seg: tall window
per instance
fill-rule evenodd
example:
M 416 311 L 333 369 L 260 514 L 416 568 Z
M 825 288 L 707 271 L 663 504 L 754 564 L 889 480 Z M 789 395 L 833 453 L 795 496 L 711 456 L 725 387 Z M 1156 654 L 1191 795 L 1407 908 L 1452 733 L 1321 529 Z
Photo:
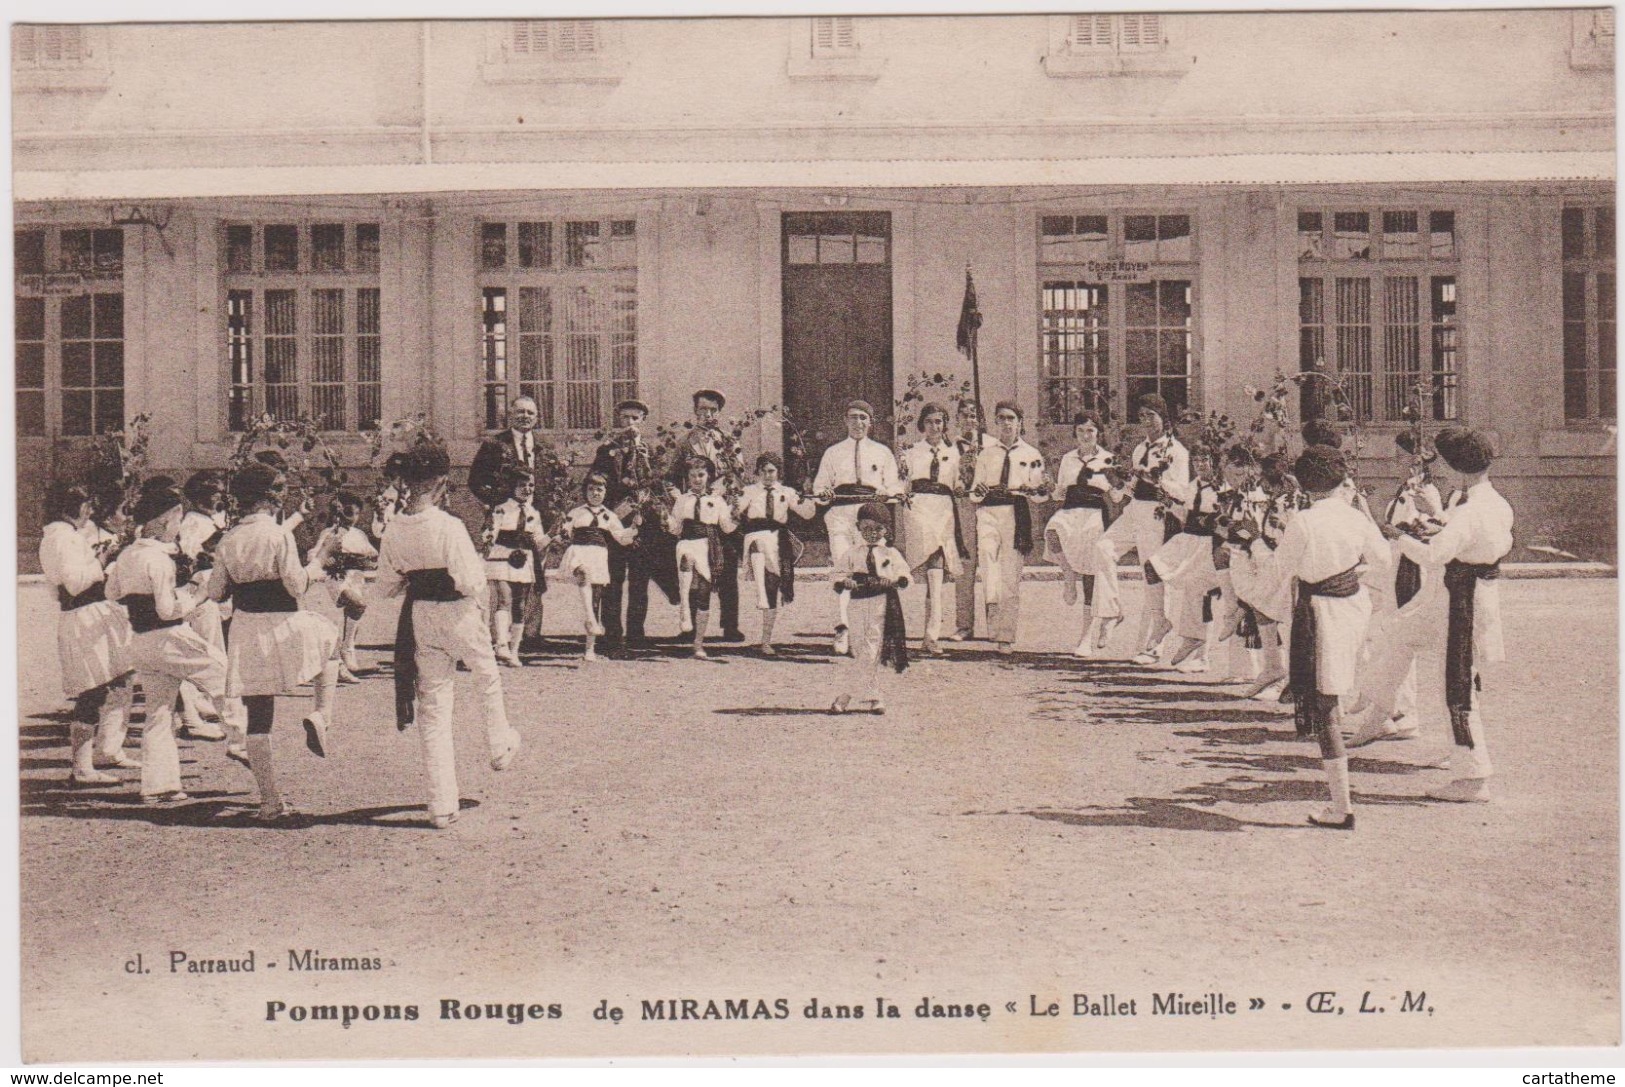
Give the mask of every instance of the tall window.
M 1041 216 L 1039 247 L 1041 294 L 1040 356 L 1044 422 L 1065 425 L 1078 410 L 1105 410 L 1122 418 L 1139 395 L 1160 393 L 1175 412 L 1192 403 L 1190 382 L 1195 356 L 1195 260 L 1194 217 L 1186 213 L 1106 213 Z
M 1460 326 L 1458 314 L 1458 247 L 1454 211 L 1441 209 L 1306 209 L 1298 213 L 1300 369 L 1307 372 L 1322 364 L 1342 382 L 1354 415 L 1363 422 L 1396 423 L 1403 421 L 1406 406 L 1420 392 L 1421 412 L 1432 421 L 1455 420 L 1460 412 Z M 1330 389 L 1325 381 L 1304 381 L 1300 408 L 1304 418 L 1327 414 Z
M 379 225 L 375 223 L 227 224 L 224 228 L 225 345 L 228 375 L 227 422 L 231 431 L 242 431 L 263 412 L 283 421 L 309 416 L 325 431 L 353 431 L 378 427 L 382 412 L 379 263 Z
M 1570 421 L 1616 418 L 1616 293 L 1614 209 L 1613 205 L 1566 208 L 1562 212 L 1564 355 L 1564 416 Z
M 637 263 L 637 223 L 631 219 L 548 219 L 480 223 L 479 250 L 482 313 L 483 425 L 491 431 L 502 426 L 507 403 L 519 395 L 531 396 L 539 404 L 543 429 L 594 429 L 606 424 L 617 401 L 637 396 L 638 368 L 636 271 Z
M 16 280 L 15 303 L 15 373 L 18 435 L 25 437 L 88 436 L 122 428 L 124 421 L 124 341 L 123 234 L 121 229 L 50 229 L 18 229 L 14 235 Z

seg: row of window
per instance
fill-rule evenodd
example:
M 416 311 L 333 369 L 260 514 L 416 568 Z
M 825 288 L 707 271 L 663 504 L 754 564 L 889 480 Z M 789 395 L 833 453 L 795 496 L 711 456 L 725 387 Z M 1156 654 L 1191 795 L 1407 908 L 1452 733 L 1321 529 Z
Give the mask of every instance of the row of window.
M 223 227 L 223 341 L 228 429 L 239 432 L 263 412 L 285 420 L 308 414 L 328 431 L 368 430 L 382 421 L 382 351 L 379 223 L 227 224 Z M 1299 364 L 1339 374 L 1352 409 L 1361 419 L 1399 423 L 1414 402 L 1434 422 L 1460 418 L 1462 369 L 1455 216 L 1449 209 L 1324 209 L 1299 212 Z M 544 429 L 594 429 L 607 423 L 617 400 L 637 395 L 639 375 L 636 220 L 564 218 L 480 223 L 477 234 L 483 424 L 496 429 L 510 398 L 524 393 L 538 400 Z M 1111 213 L 1039 217 L 1040 307 L 1039 349 L 1044 420 L 1064 424 L 1076 412 L 1156 391 L 1175 407 L 1189 405 L 1197 344 L 1196 223 L 1190 214 Z M 16 407 L 21 435 L 92 435 L 122 424 L 124 377 L 123 235 L 120 229 L 26 229 L 16 231 Z M 1616 379 L 1614 209 L 1569 207 L 1562 214 L 1564 407 L 1570 421 L 1613 417 Z M 887 264 L 890 228 L 866 213 L 791 216 L 785 223 L 786 264 Z M 1307 383 L 1310 410 L 1326 390 Z

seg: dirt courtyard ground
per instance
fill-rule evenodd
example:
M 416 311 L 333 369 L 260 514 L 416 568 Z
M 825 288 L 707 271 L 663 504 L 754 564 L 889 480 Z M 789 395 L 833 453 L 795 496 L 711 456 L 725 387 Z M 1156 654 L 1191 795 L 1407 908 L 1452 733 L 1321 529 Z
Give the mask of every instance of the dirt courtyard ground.
M 1351 761 L 1360 827 L 1351 835 L 1306 829 L 1303 818 L 1325 794 L 1316 749 L 1293 739 L 1290 715 L 1195 677 L 1067 656 L 1078 633 L 1054 583 L 1029 583 L 1020 652 L 1004 659 L 978 641 L 893 679 L 887 716 L 830 716 L 829 589 L 810 583 L 779 624 L 791 652 L 771 663 L 729 646 L 709 665 L 675 653 L 579 668 L 562 639 L 532 667 L 504 673 L 510 710 L 527 746 L 510 772 L 490 772 L 466 676 L 458 682 L 463 819 L 448 832 L 426 829 L 418 736 L 395 730 L 388 677 L 341 689 L 332 758 L 308 756 L 295 725 L 306 698 L 282 699 L 276 736 L 285 790 L 310 816 L 294 829 L 264 829 L 248 819 L 254 783 L 217 743 L 183 743 L 188 804 L 154 811 L 126 789 L 68 791 L 50 599 L 37 585 L 21 589 L 21 914 L 24 1057 L 60 1061 L 295 1057 L 534 1057 L 596 1054 L 1228 1049 L 1617 1044 L 1619 1037 L 1617 606 L 1613 580 L 1505 581 L 1511 660 L 1489 675 L 1484 696 L 1498 775 L 1493 804 L 1463 807 L 1426 801 L 1421 742 L 1362 748 Z M 577 629 L 575 601 L 550 593 L 549 631 Z M 362 644 L 384 643 L 394 610 L 380 606 L 368 618 Z M 808 1018 L 813 1002 L 863 1008 L 864 1019 Z M 357 1009 L 351 1023 L 320 1018 L 324 1006 Z M 1433 744 L 1445 741 L 1441 706 L 1430 706 Z M 503 1005 L 494 1019 L 465 1014 L 486 1001 Z

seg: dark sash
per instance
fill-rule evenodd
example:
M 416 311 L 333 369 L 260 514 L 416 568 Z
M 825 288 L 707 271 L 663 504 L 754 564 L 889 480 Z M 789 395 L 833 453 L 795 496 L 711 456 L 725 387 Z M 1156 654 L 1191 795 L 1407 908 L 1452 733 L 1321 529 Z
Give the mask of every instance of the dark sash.
M 1241 638 L 1245 647 L 1249 649 L 1261 649 L 1263 645 L 1258 614 L 1255 609 L 1244 601 L 1238 601 L 1239 611 L 1235 634 Z
M 720 575 L 723 559 L 720 529 L 718 525 L 704 523 L 692 517 L 683 520 L 679 537 L 684 540 L 706 539 L 708 542 L 707 555 L 713 581 Z
M 882 642 L 879 660 L 882 665 L 889 665 L 900 673 L 906 670 L 909 664 L 905 619 L 899 591 L 896 587 L 884 588 L 866 582 L 867 575 L 851 575 L 850 579 L 854 582 L 851 594 L 853 599 L 862 600 L 884 595 L 886 599 L 883 623 Z
M 139 634 L 179 626 L 181 619 L 162 619 L 157 612 L 154 594 L 131 594 L 123 597 L 121 602 L 126 609 L 133 632 Z
M 861 504 L 877 496 L 878 492 L 877 488 L 864 484 L 842 484 L 834 487 L 834 495 L 831 504 L 836 506 L 845 505 Z
M 1106 494 L 1099 489 L 1080 483 L 1075 483 L 1067 487 L 1061 509 L 1095 508 L 1104 512 L 1108 510 L 1110 505 Z
M 1143 479 L 1137 479 L 1133 487 L 1132 496 L 1135 500 L 1150 501 L 1156 501 L 1161 497 L 1161 492 L 1157 485 Z
M 513 549 L 529 549 L 533 547 L 533 541 L 530 534 L 520 529 L 510 529 L 497 531 L 494 541 L 495 545 Z
M 954 500 L 954 490 L 948 485 L 932 480 L 919 479 L 911 481 L 911 487 L 914 493 L 944 496 L 950 499 L 952 511 L 955 546 L 960 558 L 966 559 L 970 556 L 964 542 L 959 503 Z
M 984 507 L 1012 506 L 1015 510 L 1015 546 L 1018 551 L 1028 555 L 1033 549 L 1032 522 L 1030 503 L 1026 497 L 1014 495 L 1007 491 L 995 488 L 987 493 L 982 503 Z
M 1420 590 L 1422 578 L 1421 567 L 1406 556 L 1401 556 L 1398 563 L 1395 578 L 1395 590 L 1397 605 L 1402 607 L 1415 597 Z
M 105 600 L 105 582 L 97 581 L 79 594 L 75 595 L 69 594 L 64 587 L 58 586 L 58 598 L 60 610 L 64 612 L 72 611 Z
M 410 571 L 406 573 L 406 592 L 398 620 L 394 659 L 394 678 L 397 724 L 398 730 L 404 730 L 415 721 L 415 685 L 419 670 L 415 657 L 416 647 L 413 614 L 415 601 L 452 602 L 463 598 L 446 567 Z
M 235 609 L 245 613 L 277 613 L 294 612 L 298 610 L 298 603 L 279 578 L 240 583 L 233 583 L 230 587 L 230 597 Z
M 571 543 L 575 546 L 594 546 L 607 547 L 610 542 L 610 537 L 606 530 L 595 525 L 572 528 Z
M 1484 564 L 1467 563 L 1457 560 L 1445 564 L 1444 583 L 1448 598 L 1448 619 L 1445 673 L 1446 702 L 1450 713 L 1455 742 L 1471 749 L 1474 745 L 1465 720 L 1471 709 L 1475 682 L 1473 667 L 1476 584 L 1480 580 L 1497 580 L 1500 576 L 1500 561 Z
M 1312 605 L 1313 599 L 1318 596 L 1341 598 L 1353 597 L 1359 590 L 1358 565 L 1318 582 L 1298 581 L 1291 626 L 1290 685 L 1294 695 L 1294 711 L 1298 736 L 1314 736 L 1318 728 L 1330 726 L 1330 716 L 1318 690 L 1318 629 Z

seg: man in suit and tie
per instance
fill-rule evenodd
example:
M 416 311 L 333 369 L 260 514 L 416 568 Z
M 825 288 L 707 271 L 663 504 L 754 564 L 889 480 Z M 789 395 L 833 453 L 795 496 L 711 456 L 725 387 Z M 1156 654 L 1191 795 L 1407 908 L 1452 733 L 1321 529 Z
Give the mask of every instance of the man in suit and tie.
M 535 473 L 537 438 L 534 431 L 539 421 L 539 411 L 536 401 L 527 396 L 520 396 L 511 402 L 507 413 L 509 427 L 482 442 L 469 470 L 468 489 L 489 510 L 509 498 L 505 477 L 508 468 L 521 465 Z
M 509 427 L 482 442 L 469 469 L 468 489 L 485 508 L 488 526 L 492 510 L 510 497 L 508 469 L 521 466 L 535 474 L 538 438 L 534 432 L 540 418 L 538 403 L 529 396 L 520 396 L 511 401 L 507 413 Z M 522 648 L 533 648 L 542 624 L 542 593 L 546 589 L 539 563 L 537 569 L 537 591 L 530 595 L 531 602 L 526 614 L 514 614 L 514 623 L 524 623 L 526 640 Z

